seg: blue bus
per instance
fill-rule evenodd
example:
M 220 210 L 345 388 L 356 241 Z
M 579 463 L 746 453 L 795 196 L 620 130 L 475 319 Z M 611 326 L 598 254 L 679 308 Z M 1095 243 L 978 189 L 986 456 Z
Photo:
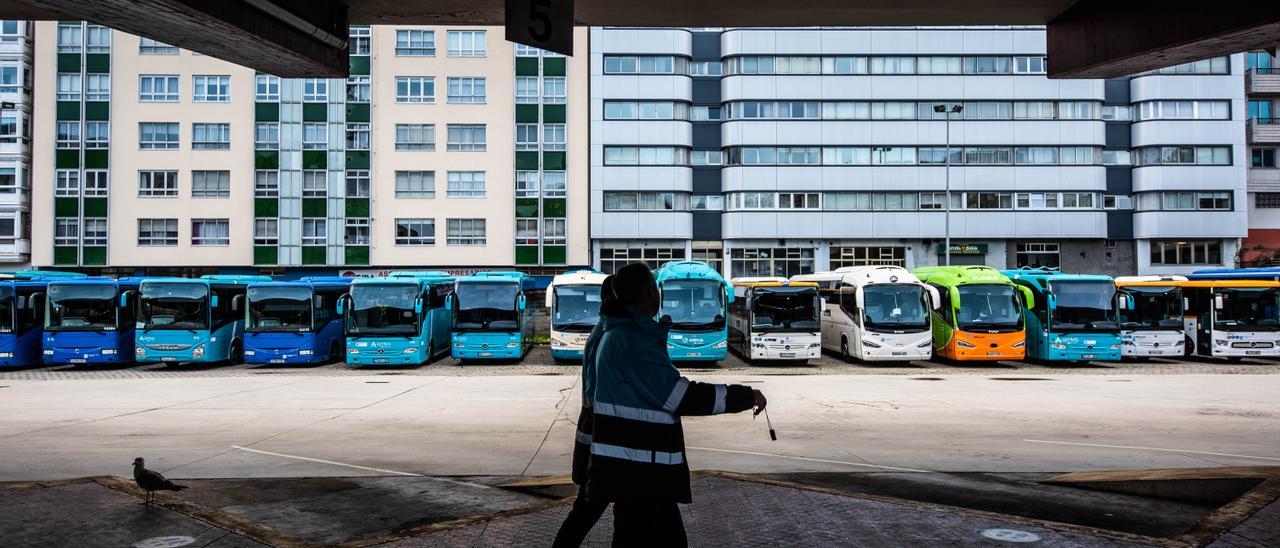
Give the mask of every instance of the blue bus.
M 1190 280 L 1256 280 L 1280 282 L 1280 267 L 1254 267 L 1250 268 L 1226 268 L 1197 270 L 1185 276 Z
M 267 276 L 221 275 L 207 275 L 199 278 L 144 278 L 140 284 L 135 342 L 135 360 L 143 363 L 166 362 L 237 362 L 242 358 L 245 315 L 243 308 L 248 283 L 271 281 Z
M 44 271 L 0 271 L 0 366 L 24 366 L 40 364 L 42 356 L 44 303 L 48 282 L 54 279 L 86 277 L 82 274 Z
M 655 274 L 662 302 L 659 313 L 660 320 L 672 322 L 667 345 L 670 358 L 674 361 L 718 361 L 727 358 L 727 329 L 728 307 L 734 296 L 731 286 L 721 276 L 718 271 L 705 263 L 693 261 L 675 261 L 663 264 Z
M 525 293 L 534 287 L 535 279 L 521 272 L 489 271 L 458 278 L 455 287 L 455 316 L 452 338 L 452 356 L 457 359 L 519 359 L 531 348 L 534 335 L 534 313 Z
M 349 296 L 339 302 L 338 312 L 346 316 L 346 362 L 355 365 L 387 364 L 418 365 L 429 362 L 447 349 L 453 317 L 452 305 L 453 277 L 445 272 L 392 272 L 386 277 L 356 279 L 351 286 Z
M 349 291 L 352 278 L 342 277 L 305 277 L 296 281 L 258 282 L 249 284 L 246 290 L 247 312 L 244 340 L 244 359 L 247 364 L 314 364 L 343 359 L 344 334 L 342 318 L 336 311 L 337 301 Z
M 1120 361 L 1122 340 L 1117 311 L 1116 287 L 1112 276 L 1069 274 L 1043 269 L 1021 269 L 1002 272 L 1016 284 L 1029 289 L 1034 297 L 1025 321 L 1027 358 L 1050 361 Z
M 43 339 L 43 362 L 52 365 L 75 364 L 109 364 L 132 363 L 135 351 L 135 320 L 141 278 L 125 278 L 115 279 L 94 277 L 77 279 L 55 279 L 48 282 Z

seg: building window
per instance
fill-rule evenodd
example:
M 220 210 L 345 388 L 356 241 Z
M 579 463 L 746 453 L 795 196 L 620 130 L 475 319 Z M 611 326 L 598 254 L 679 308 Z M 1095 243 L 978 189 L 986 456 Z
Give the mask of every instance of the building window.
M 566 193 L 567 179 L 565 171 L 544 171 L 542 174 L 542 181 L 543 193 L 545 197 L 565 197 Z
M 139 53 L 142 55 L 178 55 L 179 49 L 171 45 L 148 38 L 140 37 Z
M 600 262 L 601 270 L 611 274 L 621 267 L 634 262 L 643 262 L 653 269 L 657 269 L 664 263 L 675 260 L 685 260 L 685 248 L 631 247 L 602 247 L 600 253 Z
M 435 128 L 433 124 L 395 124 L 395 149 L 407 151 L 433 151 L 435 147 Z
M 328 143 L 328 124 L 325 122 L 307 122 L 303 124 L 303 142 L 302 146 L 303 150 L 326 150 Z
M 1012 194 L 1001 192 L 966 192 L 965 209 L 1012 209 Z
M 369 76 L 349 76 L 347 82 L 347 103 L 366 103 L 370 102 L 371 88 L 371 81 Z
M 447 82 L 447 103 L 469 104 L 486 103 L 486 82 L 484 77 L 448 77 Z
M 110 123 L 105 121 L 90 121 L 85 123 L 84 145 L 86 149 L 103 149 L 108 148 L 110 137 Z
M 255 80 L 255 101 L 260 102 L 278 102 L 280 99 L 280 79 L 276 76 L 261 74 L 257 74 Z
M 140 75 L 139 102 L 175 102 L 179 100 L 179 77 L 175 75 Z
M 349 26 L 349 55 L 356 56 L 366 56 L 370 55 L 371 49 L 371 27 L 367 26 Z
M 89 24 L 86 29 L 85 51 L 90 54 L 99 53 L 110 53 L 111 39 L 111 29 L 99 25 Z
M 140 218 L 138 222 L 138 228 L 137 245 L 145 247 L 158 246 L 178 246 L 178 219 Z
M 308 198 L 327 197 L 328 182 L 327 180 L 328 172 L 324 170 L 304 170 L 302 174 L 303 175 L 302 188 L 302 197 Z
M 537 245 L 539 241 L 539 219 L 535 218 L 517 218 L 515 228 L 515 245 Z
M 80 74 L 58 74 L 56 80 L 56 101 L 79 101 L 81 97 L 81 84 L 82 82 Z
M 280 125 L 276 122 L 257 122 L 255 125 L 255 150 L 278 150 L 280 146 Z
M 0 194 L 14 194 L 18 189 L 18 180 L 16 168 L 12 167 L 0 168 Z
M 396 103 L 408 103 L 429 104 L 435 102 L 434 91 L 435 77 L 417 76 L 396 76 Z
M 447 151 L 484 151 L 486 147 L 486 126 L 482 124 L 447 124 Z
M 0 217 L 0 245 L 11 245 L 15 244 L 18 236 L 17 231 L 18 221 L 13 217 Z
M 1165 210 L 1231 210 L 1231 193 L 1227 192 L 1163 192 L 1161 196 L 1161 207 Z
M 278 219 L 264 218 L 254 220 L 254 245 L 278 245 Z
M 1280 193 L 1255 193 L 1255 207 L 1261 209 L 1273 209 L 1280 208 Z
M 260 198 L 274 198 L 279 196 L 279 172 L 274 170 L 256 170 L 255 176 L 254 196 Z
M 1015 248 L 1016 252 L 1015 256 L 1016 266 L 1020 268 L 1058 268 L 1060 264 L 1060 249 L 1058 243 L 1017 243 Z
M 79 220 L 74 218 L 57 218 L 55 221 L 55 229 L 54 246 L 74 246 L 80 244 L 79 231 Z
M 485 194 L 485 171 L 448 171 L 447 178 L 446 198 L 483 198 Z
M 885 56 L 883 57 L 875 57 L 870 59 L 870 74 L 915 74 L 915 58 L 903 56 Z M 774 62 L 775 68 L 775 73 L 793 74 L 798 73 L 816 73 L 808 59 L 795 59 L 804 62 L 800 71 L 795 70 L 794 66 L 783 69 L 786 64 L 778 62 L 789 58 L 775 58 Z M 793 61 L 790 65 L 796 65 Z
M 543 91 L 542 102 L 549 104 L 562 104 L 566 102 L 567 93 L 566 86 L 566 77 L 543 77 Z
M 715 106 L 693 106 L 690 110 L 690 120 L 695 121 L 718 121 L 722 119 L 723 115 L 723 111 L 721 107 Z
M 534 151 L 538 150 L 539 138 L 538 123 L 518 123 L 516 126 L 516 151 Z
M 481 246 L 486 245 L 486 219 L 465 218 L 467 219 L 447 219 L 446 224 L 447 237 L 445 245 L 458 246 Z
M 110 74 L 89 74 L 85 76 L 85 101 L 110 101 Z
M 1221 242 L 1216 240 L 1151 240 L 1150 245 L 1150 264 L 1155 265 L 1215 265 L 1222 263 Z
M 543 149 L 551 151 L 561 151 L 566 150 L 566 124 L 562 123 L 550 123 L 543 126 Z
M 486 31 L 480 30 L 471 30 L 467 31 L 449 30 L 447 34 L 449 57 L 484 57 L 486 53 Z
M 371 182 L 369 170 L 346 170 L 346 191 L 345 196 L 349 198 L 367 198 L 371 196 Z
M 1224 56 L 1207 59 L 1173 66 L 1160 69 L 1150 73 L 1169 74 L 1230 74 L 1229 62 L 1229 58 Z
M 430 246 L 435 244 L 434 233 L 434 219 L 426 218 L 395 218 L 396 230 L 395 245 L 402 246 Z
M 688 72 L 689 76 L 721 76 L 723 73 L 722 63 L 718 61 L 695 61 L 688 64 Z
M 84 246 L 106 246 L 108 242 L 107 234 L 108 222 L 106 218 L 84 218 L 84 234 L 82 242 Z
M 516 103 L 521 104 L 539 103 L 539 77 L 529 76 L 516 77 Z
M 1020 74 L 1046 74 L 1046 62 L 1045 57 L 1038 57 L 1014 57 L 1014 63 L 1015 73 Z
M 434 31 L 430 30 L 418 30 L 396 30 L 396 39 L 395 56 L 435 56 L 435 50 Z
M 0 43 L 9 43 L 20 42 L 26 38 L 28 29 L 27 22 L 15 20 L 4 20 L 0 22 Z
M 29 89 L 29 85 L 25 82 L 22 82 L 19 76 L 20 71 L 23 71 L 23 67 L 16 66 L 0 66 L 0 93 L 9 94 L 16 94 L 20 91 Z
M 1145 165 L 1231 165 L 1231 147 L 1223 146 L 1164 146 L 1162 147 L 1144 147 L 1139 149 L 1138 160 L 1140 166 Z
M 830 269 L 858 266 L 906 266 L 906 248 L 899 246 L 851 246 L 847 247 L 830 247 Z
M 1139 104 L 1137 111 L 1139 120 L 1154 120 L 1158 119 L 1173 120 L 1192 120 L 1196 119 L 1217 120 L 1225 120 L 1230 119 L 1230 101 L 1221 100 L 1203 101 L 1186 100 L 1178 101 L 1169 100 L 1165 101 L 1146 101 Z
M 328 98 L 328 79 L 322 78 L 302 78 L 303 88 L 303 101 L 320 103 L 327 102 Z
M 345 219 L 344 245 L 370 245 L 370 220 L 367 218 L 349 218 Z
M 79 170 L 71 169 L 60 169 L 55 171 L 55 190 L 54 195 L 57 197 L 78 197 L 80 194 L 80 174 Z
M 139 170 L 138 197 L 178 197 L 178 172 L 174 170 Z
M 395 171 L 395 197 L 400 198 L 435 198 L 434 181 L 435 171 Z
M 642 147 L 620 146 L 604 146 L 604 165 L 609 166 L 662 165 L 688 165 L 687 149 L 675 147 L 668 147 L 646 146 Z
M 15 143 L 19 142 L 18 131 L 19 128 L 17 116 L 11 115 L 0 116 L 0 143 Z M 29 121 L 24 115 L 23 120 L 23 131 L 22 142 L 27 142 L 30 128 Z
M 516 171 L 515 193 L 517 198 L 536 198 L 540 196 L 539 171 Z
M 229 219 L 193 219 L 191 223 L 191 246 L 226 246 L 230 244 L 229 231 Z
M 814 272 L 814 249 L 791 247 L 789 248 L 742 248 L 730 250 L 730 269 L 732 277 L 747 276 L 778 276 L 787 277 Z
M 179 148 L 179 123 L 153 123 L 143 122 L 139 124 L 140 142 L 140 149 L 147 150 L 174 150 Z
M 346 148 L 349 150 L 369 150 L 371 137 L 370 132 L 370 123 L 347 123 L 346 130 Z
M 192 123 L 193 132 L 192 145 L 192 150 L 226 150 L 230 148 L 230 132 L 228 123 Z
M 694 166 L 702 166 L 706 165 L 715 166 L 722 165 L 723 161 L 723 153 L 719 150 L 695 150 L 691 152 L 690 160 L 690 164 Z
M 226 75 L 198 75 L 193 77 L 193 102 L 230 102 L 229 90 L 230 84 L 230 76 Z
M 722 211 L 724 208 L 724 200 L 722 195 L 692 195 L 690 201 L 690 209 L 696 211 Z
M 821 209 L 820 193 L 787 193 L 779 193 L 777 201 L 779 209 Z
M 87 197 L 104 197 L 108 195 L 109 183 L 109 170 L 96 169 L 94 170 L 85 170 L 84 175 L 84 189 L 83 194 Z
M 82 26 L 78 23 L 70 24 L 59 24 L 57 28 L 57 53 L 80 53 L 83 39 L 82 32 Z
M 192 170 L 192 198 L 226 198 L 230 196 L 230 172 L 226 170 Z
M 607 191 L 603 193 L 604 203 L 604 211 L 684 211 L 688 209 L 688 195 L 681 193 L 644 191 L 640 192 L 626 191 Z
M 79 148 L 81 144 L 80 127 L 80 122 L 69 121 L 65 122 L 56 122 L 56 138 L 55 147 L 59 149 L 72 149 Z
M 544 245 L 565 245 L 566 241 L 566 219 L 562 218 L 548 218 L 543 220 L 543 230 L 542 241 Z
M 675 58 L 671 56 L 604 56 L 604 74 L 675 74 Z M 749 58 L 743 58 L 745 62 Z
M 1276 149 L 1266 148 L 1255 148 L 1251 150 L 1251 167 L 1258 168 L 1276 168 L 1276 163 L 1275 159 L 1276 155 Z
M 327 221 L 324 219 L 303 219 L 301 245 L 308 246 L 327 245 Z

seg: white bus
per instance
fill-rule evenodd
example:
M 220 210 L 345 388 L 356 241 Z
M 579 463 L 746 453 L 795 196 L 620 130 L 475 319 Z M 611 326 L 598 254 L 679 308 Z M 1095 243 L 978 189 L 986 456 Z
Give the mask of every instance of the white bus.
M 1126 358 L 1167 357 L 1183 356 L 1186 350 L 1184 322 L 1185 301 L 1181 284 L 1188 279 L 1182 276 L 1125 276 L 1115 278 L 1118 304 L 1117 308 L 1121 331 L 1122 347 L 1122 356 Z
M 555 276 L 546 291 L 546 304 L 550 312 L 550 339 L 552 358 L 558 361 L 582 359 L 586 341 L 590 333 L 598 321 L 601 301 L 601 286 L 607 275 L 595 270 L 575 270 Z
M 816 282 L 792 282 L 780 277 L 748 277 L 729 280 L 734 292 L 734 299 L 729 306 L 728 344 L 748 361 L 761 360 L 791 360 L 804 361 L 821 356 L 819 315 L 820 303 Z
M 933 346 L 930 311 L 940 301 L 937 289 L 923 283 L 906 269 L 895 266 L 862 266 L 841 268 L 831 272 L 792 276 L 792 282 L 817 282 L 822 301 L 821 324 L 821 343 L 823 348 L 838 352 L 846 360 L 856 358 L 866 361 L 905 361 L 930 359 Z

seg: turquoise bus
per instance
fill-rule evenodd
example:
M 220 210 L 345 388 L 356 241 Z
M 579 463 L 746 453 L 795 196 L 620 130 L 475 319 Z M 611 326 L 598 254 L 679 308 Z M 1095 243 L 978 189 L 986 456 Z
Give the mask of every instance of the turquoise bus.
M 138 292 L 141 278 L 120 278 L 88 277 L 80 278 L 56 279 L 49 281 L 45 309 L 43 352 L 43 363 L 53 365 L 78 364 L 119 364 L 133 362 L 135 350 L 135 333 Z
M 458 278 L 455 287 L 455 317 L 452 336 L 452 356 L 459 360 L 482 359 L 520 359 L 531 348 L 534 335 L 535 315 L 525 293 L 533 288 L 535 282 L 532 277 L 520 272 L 491 271 Z
M 244 340 L 244 359 L 247 364 L 314 364 L 343 359 L 344 328 L 341 316 L 336 313 L 336 301 L 348 292 L 352 279 L 347 277 L 305 277 L 295 281 L 252 282 L 247 289 L 246 326 Z
M 348 297 L 339 301 L 338 313 L 346 315 L 346 363 L 354 365 L 420 365 L 428 362 L 447 349 L 453 318 L 452 295 L 455 278 L 444 272 L 392 272 L 385 277 L 357 279 L 352 283 Z
M 27 366 L 40 364 L 42 360 L 43 331 L 45 306 L 44 301 L 49 281 L 72 278 L 85 278 L 83 274 L 49 271 L 22 270 L 0 272 L 0 366 Z
M 198 278 L 144 278 L 140 284 L 135 341 L 135 360 L 143 363 L 166 362 L 238 362 L 242 359 L 245 317 L 244 304 L 247 286 L 251 283 L 271 281 L 268 276 L 224 275 L 208 275 Z
M 1032 304 L 1026 317 L 1026 345 L 1028 358 L 1049 361 L 1120 361 L 1122 353 L 1122 341 L 1117 309 L 1116 286 L 1112 277 L 1104 275 L 1067 274 L 1056 271 L 1040 269 L 1022 269 L 1001 272 L 1016 284 L 1031 290 Z
M 718 361 L 726 358 L 728 350 L 728 307 L 734 296 L 731 286 L 717 271 L 706 263 L 694 261 L 675 261 L 663 264 L 655 274 L 662 302 L 659 313 L 660 320 L 669 321 L 671 325 L 667 344 L 669 356 L 673 361 Z

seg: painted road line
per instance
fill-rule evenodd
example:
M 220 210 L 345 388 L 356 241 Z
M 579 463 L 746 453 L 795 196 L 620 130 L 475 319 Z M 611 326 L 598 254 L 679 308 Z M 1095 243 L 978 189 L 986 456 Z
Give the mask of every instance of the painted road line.
M 1226 453 L 1164 448 L 1112 445 L 1073 442 L 1027 439 L 1023 439 L 1024 442 L 1064 445 L 1096 447 L 1103 448 L 1137 450 L 1193 454 L 1263 460 L 1280 462 L 1280 458 Z
M 864 467 L 896 471 L 924 473 L 931 473 L 931 471 L 870 464 L 802 457 L 756 452 L 690 446 L 685 449 L 750 455 L 825 463 L 838 464 L 857 467 Z
M 232 449 L 272 456 L 318 463 L 363 470 L 383 473 L 388 474 L 415 477 L 427 477 L 421 474 L 382 469 L 363 466 L 333 461 L 293 455 L 279 453 L 260 450 L 239 446 L 231 446 Z

